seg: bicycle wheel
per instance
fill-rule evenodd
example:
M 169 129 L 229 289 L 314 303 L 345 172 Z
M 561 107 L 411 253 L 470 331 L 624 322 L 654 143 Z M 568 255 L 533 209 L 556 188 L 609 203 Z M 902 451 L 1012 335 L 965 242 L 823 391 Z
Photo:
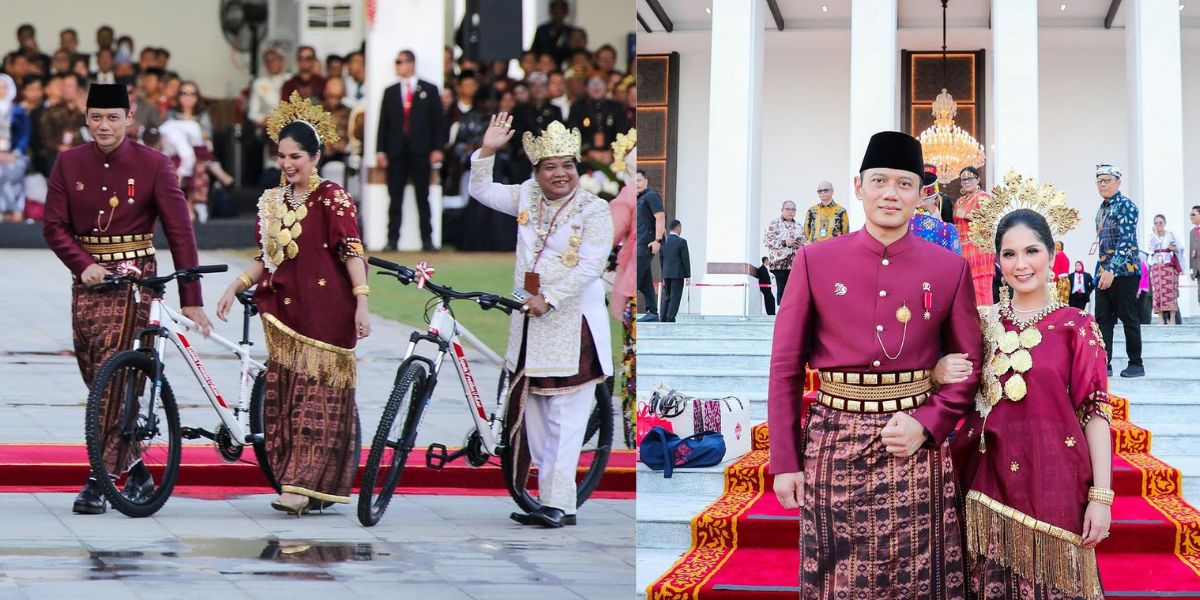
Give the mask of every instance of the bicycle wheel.
M 399 367 L 394 386 L 374 436 L 360 485 L 358 500 L 358 519 L 363 526 L 374 526 L 383 515 L 401 478 L 407 458 L 415 443 L 419 424 L 426 402 L 433 389 L 425 389 L 428 378 L 426 364 L 409 359 Z
M 258 464 L 268 483 L 276 493 L 281 493 L 281 488 L 268 461 L 265 445 L 265 427 L 263 413 L 264 389 L 266 374 L 265 370 L 257 374 L 252 388 L 249 411 L 249 420 L 251 433 L 263 435 L 263 441 L 255 442 L 253 448 Z
M 112 356 L 101 368 L 90 389 L 85 420 L 85 431 L 90 467 L 98 487 L 115 509 L 130 517 L 147 517 L 158 511 L 169 497 L 177 480 L 180 466 L 182 441 L 177 407 L 169 384 L 164 376 L 159 377 L 157 396 L 151 404 L 155 363 L 147 354 L 136 351 L 125 351 Z M 139 460 L 147 467 L 155 483 L 152 492 L 138 494 L 135 500 L 126 496 L 118 486 L 119 481 L 126 478 L 123 472 Z M 106 450 L 115 465 L 111 471 L 105 457 Z
M 612 401 L 611 378 L 597 385 L 577 469 L 577 507 L 582 506 L 598 486 L 604 473 L 611 450 L 614 427 L 612 411 Z M 529 491 L 530 486 L 536 484 L 536 476 L 532 471 L 522 490 L 517 490 L 512 477 L 515 466 L 511 443 L 507 443 L 510 434 L 507 424 L 503 437 L 506 442 L 505 451 L 501 453 L 501 467 L 510 495 L 522 510 L 531 511 L 539 509 L 541 505 Z

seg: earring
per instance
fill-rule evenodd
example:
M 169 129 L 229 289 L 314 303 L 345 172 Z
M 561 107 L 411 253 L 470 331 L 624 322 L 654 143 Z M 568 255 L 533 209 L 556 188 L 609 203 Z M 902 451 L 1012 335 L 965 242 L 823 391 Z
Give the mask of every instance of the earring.
M 316 170 L 315 166 L 310 175 L 309 180 L 309 193 L 315 191 L 322 181 Z
M 999 292 L 999 304 L 1002 306 L 1008 306 L 1011 301 L 1011 293 L 1010 287 L 1006 284 L 1001 284 Z
M 286 187 L 287 185 L 287 180 L 285 175 L 283 171 L 281 169 L 280 174 L 280 181 L 279 186 L 282 187 Z

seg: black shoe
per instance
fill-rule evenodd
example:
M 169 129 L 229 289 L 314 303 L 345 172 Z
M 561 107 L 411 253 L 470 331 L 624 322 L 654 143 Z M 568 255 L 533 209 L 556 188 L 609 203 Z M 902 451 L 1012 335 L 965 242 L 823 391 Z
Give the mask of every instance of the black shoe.
M 551 507 L 542 507 L 541 509 L 530 514 L 534 524 L 547 528 L 562 528 L 565 524 L 565 514 L 563 510 Z
M 1120 372 L 1120 376 L 1126 378 L 1145 377 L 1145 371 L 1143 366 L 1130 366 Z
M 1107 376 L 1112 378 L 1113 374 L 1113 370 L 1111 365 L 1107 365 Z
M 656 322 L 661 321 L 657 313 L 649 313 L 636 320 L 639 322 Z
M 128 474 L 123 492 L 123 495 L 132 502 L 139 503 L 146 501 L 149 497 L 153 495 L 155 488 L 153 478 L 147 467 L 139 460 L 130 470 Z
M 432 253 L 438 253 L 439 249 L 429 242 L 422 243 L 422 251 Z
M 397 243 L 390 242 L 385 246 L 384 250 L 390 252 L 394 252 L 398 251 L 398 247 Z
M 532 513 L 526 513 L 514 512 L 510 514 L 510 519 L 522 525 L 540 525 L 541 523 L 537 521 Z M 562 521 L 565 526 L 573 526 L 577 525 L 577 517 L 575 514 L 563 515 Z
M 82 514 L 102 514 L 106 512 L 106 503 L 100 492 L 96 487 L 95 479 L 89 478 L 75 499 L 72 512 Z

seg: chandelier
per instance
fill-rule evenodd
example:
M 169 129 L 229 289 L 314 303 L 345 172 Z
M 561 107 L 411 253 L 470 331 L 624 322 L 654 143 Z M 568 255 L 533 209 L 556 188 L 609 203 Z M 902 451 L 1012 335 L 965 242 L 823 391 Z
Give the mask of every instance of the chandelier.
M 981 167 L 986 159 L 983 146 L 965 130 L 955 124 L 954 118 L 957 112 L 956 103 L 951 95 L 944 86 L 932 105 L 934 124 L 923 131 L 919 136 L 925 161 L 938 167 L 938 181 L 944 184 L 956 179 L 961 170 L 968 166 Z M 943 86 L 946 79 L 946 10 L 949 0 L 942 0 L 943 16 L 943 35 L 942 55 Z

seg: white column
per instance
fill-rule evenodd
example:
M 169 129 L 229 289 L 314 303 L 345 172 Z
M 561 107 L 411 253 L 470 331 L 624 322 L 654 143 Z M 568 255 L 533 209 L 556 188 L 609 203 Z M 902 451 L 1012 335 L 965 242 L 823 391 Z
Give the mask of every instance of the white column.
M 897 0 L 853 0 L 851 20 L 850 131 L 848 177 L 842 184 L 835 182 L 835 187 L 849 186 L 850 181 L 859 174 L 859 168 L 870 137 L 880 131 L 897 129 L 898 101 L 897 83 L 899 62 L 896 33 L 897 23 Z M 845 206 L 853 230 L 862 227 L 866 219 L 861 201 L 848 197 Z
M 995 131 L 994 149 L 988 158 L 993 168 L 994 180 L 998 180 L 1011 169 L 1031 177 L 1038 177 L 1039 157 L 1038 17 L 1036 0 L 1006 0 L 992 3 L 993 63 L 993 80 Z
M 1130 113 L 1129 154 L 1130 164 L 1123 169 L 1122 191 L 1140 206 L 1139 237 L 1144 250 L 1156 214 L 1164 214 L 1169 228 L 1186 241 L 1186 232 L 1191 226 L 1188 217 L 1190 204 L 1184 196 L 1182 92 L 1180 23 L 1178 3 L 1161 0 L 1128 3 L 1129 15 L 1126 27 L 1127 73 Z M 1178 303 L 1185 314 L 1195 313 L 1195 290 L 1185 289 Z
M 375 144 L 379 118 L 379 109 L 385 89 L 397 81 L 394 62 L 398 51 L 405 49 L 412 50 L 416 56 L 417 77 L 432 83 L 441 89 L 443 85 L 443 50 L 445 38 L 443 24 L 448 7 L 446 0 L 377 0 L 375 21 L 367 37 L 366 62 L 368 89 L 365 135 L 364 163 L 375 169 Z M 364 243 L 369 250 L 381 250 L 386 243 L 386 232 L 389 197 L 383 173 L 373 174 L 364 187 L 361 209 Z M 417 221 L 418 216 L 410 185 L 406 194 L 401 235 L 401 249 L 420 249 L 421 243 Z M 441 185 L 431 185 L 429 198 L 432 215 L 434 245 L 441 245 Z M 370 183 L 375 178 L 380 183 Z
M 760 136 L 764 17 L 767 3 L 742 0 L 712 0 L 712 13 L 708 161 L 707 178 L 708 198 L 706 246 L 707 267 L 703 282 L 708 284 L 757 283 L 746 271 L 750 263 L 756 264 L 762 224 L 757 221 L 760 183 Z M 735 287 L 708 287 L 704 289 L 701 314 L 722 315 L 743 314 L 747 289 Z

